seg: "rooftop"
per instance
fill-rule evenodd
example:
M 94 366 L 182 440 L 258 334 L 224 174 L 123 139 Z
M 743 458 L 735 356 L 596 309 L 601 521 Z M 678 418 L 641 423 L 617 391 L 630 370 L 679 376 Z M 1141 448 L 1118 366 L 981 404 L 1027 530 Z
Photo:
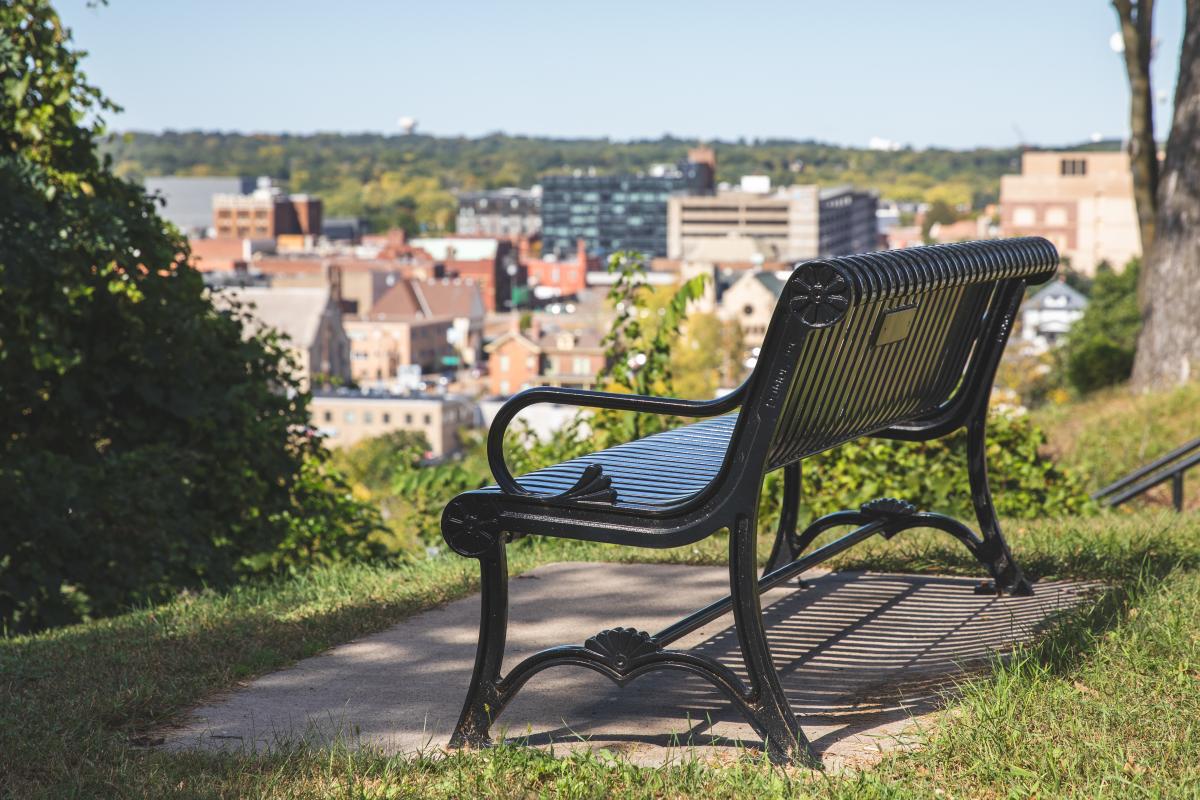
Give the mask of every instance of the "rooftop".
M 264 325 L 278 330 L 296 344 L 306 346 L 315 340 L 323 317 L 330 304 L 329 288 L 305 287 L 272 288 L 256 287 L 239 287 L 222 289 L 213 295 L 215 305 L 228 307 L 235 303 L 252 304 L 251 315 Z

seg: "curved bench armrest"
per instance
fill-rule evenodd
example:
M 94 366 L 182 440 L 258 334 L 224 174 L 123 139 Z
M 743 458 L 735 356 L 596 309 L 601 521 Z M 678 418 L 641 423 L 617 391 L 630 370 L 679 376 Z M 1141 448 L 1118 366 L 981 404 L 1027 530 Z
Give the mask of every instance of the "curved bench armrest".
M 503 441 L 509 425 L 521 410 L 535 404 L 555 404 L 688 417 L 710 417 L 722 415 L 741 405 L 748 383 L 744 383 L 732 392 L 710 402 L 554 387 L 542 387 L 525 390 L 512 397 L 502 406 L 490 426 L 487 442 L 487 454 L 489 466 L 498 485 L 505 494 L 532 495 L 518 484 L 508 469 L 504 458 Z

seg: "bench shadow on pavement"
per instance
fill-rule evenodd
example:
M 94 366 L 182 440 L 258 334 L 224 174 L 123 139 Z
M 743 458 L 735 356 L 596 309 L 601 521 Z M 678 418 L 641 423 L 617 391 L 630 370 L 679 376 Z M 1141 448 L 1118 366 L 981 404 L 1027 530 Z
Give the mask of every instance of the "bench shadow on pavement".
M 851 738 L 894 737 L 912 718 L 938 709 L 966 675 L 980 673 L 1019 644 L 1031 641 L 1062 613 L 1102 590 L 1101 583 L 1041 581 L 1030 598 L 975 595 L 976 578 L 860 573 L 834 573 L 817 578 L 805 589 L 777 590 L 763 598 L 768 635 L 783 686 L 804 730 L 820 754 Z M 647 674 L 622 689 L 602 690 L 590 704 L 572 714 L 572 724 L 519 736 L 507 731 L 510 741 L 539 746 L 581 743 L 622 750 L 643 746 L 729 749 L 762 744 L 752 730 L 708 682 L 686 673 L 672 671 Z M 732 626 L 713 632 L 691 648 L 717 658 L 745 678 Z M 662 725 L 639 725 L 639 717 L 675 718 L 677 728 L 668 733 L 630 733 L 640 728 L 662 730 Z M 535 677 L 526 691 L 537 691 Z

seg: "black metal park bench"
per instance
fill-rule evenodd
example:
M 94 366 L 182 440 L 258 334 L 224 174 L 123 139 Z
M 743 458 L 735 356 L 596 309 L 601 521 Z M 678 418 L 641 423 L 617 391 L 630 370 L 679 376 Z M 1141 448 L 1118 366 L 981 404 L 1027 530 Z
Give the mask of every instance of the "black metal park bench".
M 450 747 L 487 745 L 490 727 L 527 680 L 548 666 L 577 665 L 597 671 L 621 685 L 655 669 L 680 669 L 709 679 L 746 716 L 775 762 L 815 762 L 815 757 L 781 688 L 762 623 L 760 594 L 868 538 L 924 527 L 942 530 L 962 542 L 990 574 L 996 593 L 1031 594 L 1031 587 L 1011 555 L 996 519 L 985 464 L 985 424 L 991 384 L 1026 286 L 1050 280 L 1058 266 L 1055 247 L 1038 237 L 917 248 L 807 262 L 796 266 L 776 307 L 753 375 L 731 395 L 704 402 L 553 388 L 525 390 L 504 405 L 489 431 L 488 457 L 497 485 L 459 495 L 448 504 L 441 519 L 444 539 L 460 555 L 480 559 L 482 578 L 482 618 L 473 677 Z M 506 543 L 529 534 L 654 548 L 689 545 L 722 529 L 729 530 L 731 594 L 654 634 L 622 626 L 598 632 L 581 645 L 565 645 L 535 653 L 502 674 L 508 611 Z M 950 516 L 920 510 L 900 499 L 884 498 L 818 519 L 797 533 L 802 459 L 863 436 L 912 441 L 933 440 L 965 427 L 968 435 L 968 477 L 979 533 Z M 541 402 L 699 418 L 703 420 L 515 478 L 505 466 L 502 446 L 505 429 L 520 410 Z M 673 642 L 731 610 L 748 681 L 705 654 L 669 648 Z M 756 567 L 756 509 L 765 473 L 784 469 L 783 511 L 773 550 L 761 575 Z M 805 553 L 818 535 L 837 526 L 855 526 L 835 541 Z

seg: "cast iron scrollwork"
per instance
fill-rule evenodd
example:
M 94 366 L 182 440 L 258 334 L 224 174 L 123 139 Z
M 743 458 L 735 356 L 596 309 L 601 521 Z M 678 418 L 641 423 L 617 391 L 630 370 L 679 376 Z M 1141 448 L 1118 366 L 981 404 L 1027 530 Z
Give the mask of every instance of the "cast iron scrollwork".
M 659 652 L 663 649 L 647 632 L 629 628 L 616 628 L 603 631 L 588 639 L 584 645 L 586 649 L 598 655 L 602 661 L 620 675 L 625 675 L 638 666 L 640 660 Z
M 885 519 L 899 517 L 906 517 L 918 513 L 918 508 L 910 502 L 897 498 L 885 497 L 873 500 L 861 505 L 860 512 L 867 517 Z
M 582 474 L 573 486 L 564 492 L 553 497 L 553 499 L 583 502 L 615 503 L 617 499 L 617 492 L 612 486 L 612 481 L 610 477 L 603 474 L 603 469 L 601 465 L 593 463 L 586 466 Z

